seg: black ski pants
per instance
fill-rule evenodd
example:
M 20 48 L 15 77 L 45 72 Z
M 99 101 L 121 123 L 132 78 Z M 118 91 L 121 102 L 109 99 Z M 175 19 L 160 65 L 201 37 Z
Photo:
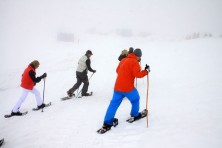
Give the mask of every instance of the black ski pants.
M 83 73 L 80 72 L 76 72 L 76 76 L 77 80 L 76 84 L 74 84 L 74 85 L 70 90 L 69 88 L 69 93 L 74 93 L 79 87 L 83 82 L 84 84 L 82 90 L 82 94 L 83 94 L 87 93 L 88 89 L 89 83 L 88 77 L 86 72 L 81 72 Z

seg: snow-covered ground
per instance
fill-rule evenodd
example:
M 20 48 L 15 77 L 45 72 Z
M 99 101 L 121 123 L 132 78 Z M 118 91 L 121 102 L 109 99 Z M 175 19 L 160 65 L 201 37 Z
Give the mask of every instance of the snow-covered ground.
M 100 39 L 96 42 L 89 42 L 80 44 L 64 43 L 55 43 L 54 46 L 46 49 L 38 48 L 30 50 L 25 49 L 16 54 L 13 50 L 4 51 L 0 56 L 1 60 L 0 85 L 0 136 L 5 138 L 4 148 L 69 148 L 73 147 L 80 148 L 111 148 L 115 147 L 130 148 L 140 147 L 161 148 L 220 148 L 222 144 L 221 137 L 222 139 L 222 104 L 221 95 L 222 81 L 221 77 L 222 73 L 222 43 L 221 39 L 203 39 L 184 41 L 169 41 L 139 42 L 128 43 L 120 40 L 112 39 Z M 149 93 L 149 128 L 146 128 L 146 120 L 144 119 L 132 124 L 125 122 L 129 115 L 131 105 L 127 99 L 123 101 L 118 111 L 116 116 L 119 120 L 119 125 L 106 134 L 102 135 L 97 134 L 96 130 L 102 126 L 104 115 L 113 93 L 113 88 L 116 76 L 115 70 L 118 63 L 117 59 L 122 49 L 130 47 L 131 46 L 141 48 L 143 52 L 142 61 L 142 68 L 147 62 L 151 67 L 151 71 L 149 77 L 150 86 Z M 19 111 L 29 111 L 28 115 L 21 117 L 15 117 L 7 119 L 2 116 L 9 113 L 20 96 L 21 90 L 19 86 L 21 75 L 24 69 L 34 59 L 40 60 L 40 66 L 37 71 L 37 75 L 47 72 L 48 76 L 46 80 L 45 102 L 51 101 L 53 105 L 45 109 L 43 113 L 40 111 L 36 112 L 31 109 L 36 106 L 34 96 L 30 93 Z M 90 81 L 89 90 L 94 92 L 94 96 L 64 101 L 60 101 L 60 98 L 65 96 L 68 89 L 76 82 L 75 73 L 78 59 L 84 54 L 87 49 L 91 49 L 93 53 L 92 60 L 92 68 L 97 70 Z M 146 78 L 138 79 L 137 85 L 141 98 L 141 109 L 145 108 L 146 98 L 146 87 L 147 83 Z M 36 86 L 42 95 L 43 85 L 43 81 Z
M 185 0 L 181 1 L 175 0 L 136 0 L 114 0 L 110 1 L 98 0 L 23 0 L 16 1 L 11 0 L 0 0 L 0 128 L 0 139 L 5 138 L 4 148 L 101 148 L 144 148 L 221 148 L 222 144 L 222 91 L 222 37 L 222 15 L 221 11 L 222 1 L 218 0 Z M 146 129 L 146 119 L 130 124 L 125 121 L 129 116 L 131 106 L 128 100 L 123 101 L 116 115 L 119 120 L 119 125 L 104 135 L 100 135 L 95 132 L 102 126 L 105 113 L 112 95 L 116 76 L 115 70 L 118 64 L 117 58 L 123 49 L 131 47 L 143 49 L 142 68 L 148 63 L 151 67 L 151 72 L 149 76 L 149 128 Z M 19 111 L 30 111 L 26 116 L 6 119 L 4 115 L 10 113 L 21 93 L 20 84 L 21 75 L 29 63 L 36 59 L 40 61 L 40 66 L 37 70 L 37 75 L 41 75 L 46 71 L 48 75 L 46 81 L 45 102 L 52 101 L 52 106 L 41 111 L 36 112 L 31 110 L 36 104 L 33 94 L 29 95 Z M 78 60 L 89 49 L 93 50 L 92 67 L 97 71 L 90 80 L 89 90 L 94 92 L 94 96 L 78 99 L 74 99 L 62 102 L 60 98 L 65 96 L 68 89 L 76 82 L 75 73 Z M 145 107 L 147 82 L 146 77 L 138 80 L 137 87 L 141 97 L 141 110 Z M 36 86 L 42 95 L 43 87 L 43 81 Z

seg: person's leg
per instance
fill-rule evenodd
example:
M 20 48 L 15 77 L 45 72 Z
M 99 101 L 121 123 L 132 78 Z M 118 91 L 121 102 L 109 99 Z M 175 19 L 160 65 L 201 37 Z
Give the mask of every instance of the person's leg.
M 130 115 L 133 117 L 137 117 L 139 114 L 140 97 L 138 92 L 136 88 L 134 88 L 131 92 L 125 93 L 125 96 L 128 98 L 132 105 L 131 111 Z
M 40 95 L 40 93 L 37 89 L 33 88 L 30 92 L 35 95 L 35 97 L 37 105 L 38 106 L 42 105 L 43 101 Z
M 86 94 L 88 90 L 89 82 L 87 74 L 84 78 L 83 76 L 82 82 L 84 83 L 82 90 L 82 95 L 86 95 Z
M 4 138 L 2 139 L 0 139 L 0 148 L 2 146 L 4 142 Z
M 76 89 L 78 89 L 82 82 L 81 78 L 77 75 L 79 74 L 76 74 L 77 81 L 75 85 L 74 83 L 74 86 L 70 89 L 68 91 L 69 94 L 73 94 L 74 93 Z
M 13 108 L 14 109 L 11 111 L 15 113 L 19 111 L 19 109 L 26 98 L 30 90 L 29 90 L 22 88 L 22 93 L 19 99 L 16 104 Z
M 104 120 L 104 124 L 107 124 L 111 126 L 113 125 L 113 122 L 116 112 L 122 101 L 125 96 L 121 93 L 114 90 L 114 93 L 111 101 L 110 102 L 109 106 L 108 106 Z

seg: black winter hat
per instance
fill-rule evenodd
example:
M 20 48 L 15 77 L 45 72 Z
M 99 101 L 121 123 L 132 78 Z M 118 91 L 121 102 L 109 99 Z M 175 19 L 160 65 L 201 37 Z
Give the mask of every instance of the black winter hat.
M 133 47 L 130 47 L 128 53 L 133 53 L 134 49 Z
M 90 54 L 93 55 L 91 50 L 87 50 L 86 53 L 86 54 Z
M 133 53 L 138 57 L 141 57 L 142 56 L 142 52 L 141 49 L 137 48 L 138 49 L 135 49 Z

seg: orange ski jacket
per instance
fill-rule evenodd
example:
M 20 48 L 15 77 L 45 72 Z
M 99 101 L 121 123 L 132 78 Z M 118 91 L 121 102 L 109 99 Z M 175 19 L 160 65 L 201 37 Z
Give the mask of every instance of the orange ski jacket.
M 125 58 L 121 60 L 116 70 L 117 74 L 118 74 L 116 80 L 115 84 L 114 89 L 115 90 L 119 92 L 129 92 L 133 90 L 134 88 L 134 79 L 137 78 L 141 78 L 147 75 L 148 73 L 148 71 L 146 70 L 141 70 L 139 63 L 135 54 L 131 53 Z

